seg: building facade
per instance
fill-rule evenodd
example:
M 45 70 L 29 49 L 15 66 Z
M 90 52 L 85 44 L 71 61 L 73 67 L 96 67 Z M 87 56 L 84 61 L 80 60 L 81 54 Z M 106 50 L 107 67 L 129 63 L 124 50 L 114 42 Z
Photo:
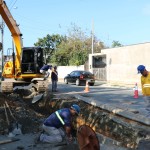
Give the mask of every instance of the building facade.
M 104 81 L 106 81 L 113 84 L 118 84 L 134 85 L 135 83 L 139 83 L 140 85 L 140 74 L 137 74 L 137 66 L 141 64 L 145 65 L 148 71 L 149 70 L 150 72 L 150 57 L 149 59 L 150 53 L 150 43 L 142 43 L 140 44 L 132 45 L 114 48 L 107 49 L 103 49 L 101 52 L 101 53 L 90 54 L 89 57 L 89 71 L 93 72 L 96 76 L 97 79 Z

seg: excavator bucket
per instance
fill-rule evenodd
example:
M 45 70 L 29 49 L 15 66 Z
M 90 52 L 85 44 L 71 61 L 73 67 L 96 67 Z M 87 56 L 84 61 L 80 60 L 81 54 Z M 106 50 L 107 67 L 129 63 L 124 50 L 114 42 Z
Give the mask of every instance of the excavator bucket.
M 42 98 L 44 94 L 43 93 L 38 95 L 37 95 L 33 97 L 32 104 L 36 103 L 37 102 L 42 99 Z

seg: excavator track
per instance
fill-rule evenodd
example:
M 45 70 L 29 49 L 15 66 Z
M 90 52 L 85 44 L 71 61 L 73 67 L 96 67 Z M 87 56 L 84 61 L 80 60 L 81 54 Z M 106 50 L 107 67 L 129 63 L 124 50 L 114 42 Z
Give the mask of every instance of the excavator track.
M 46 91 L 48 87 L 48 82 L 46 81 L 38 81 L 37 84 L 37 90 L 39 93 L 42 92 Z
M 48 88 L 48 82 L 49 84 L 48 80 L 44 80 L 43 78 L 35 78 L 31 81 L 32 83 L 31 82 L 32 86 L 32 88 L 33 86 L 35 90 L 40 93 L 41 92 L 45 92 Z
M 4 93 L 13 93 L 15 88 L 17 89 L 17 88 L 21 89 L 20 88 L 24 89 L 25 87 L 29 89 L 32 87 L 38 92 L 41 93 L 39 92 L 44 92 L 46 91 L 48 87 L 48 83 L 50 83 L 46 80 L 44 80 L 39 78 L 35 78 L 34 82 L 19 81 L 13 80 L 9 80 L 9 79 L 5 81 L 2 81 L 1 84 L 1 92 Z
M 13 82 L 2 81 L 1 84 L 1 92 L 4 93 L 9 93 L 13 92 Z
M 29 82 L 23 81 L 19 81 L 11 79 L 7 79 L 1 82 L 1 92 L 4 93 L 13 93 L 16 87 L 16 90 L 18 88 L 22 88 L 29 85 L 31 83 Z

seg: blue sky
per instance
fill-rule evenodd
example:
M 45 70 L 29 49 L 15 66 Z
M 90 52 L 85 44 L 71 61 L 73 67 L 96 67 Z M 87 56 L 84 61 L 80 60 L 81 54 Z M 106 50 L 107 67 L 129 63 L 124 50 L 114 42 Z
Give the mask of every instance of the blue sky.
M 103 41 L 106 45 L 110 46 L 113 40 L 119 41 L 122 45 L 128 45 L 141 43 L 150 42 L 150 0 L 5 0 L 14 18 L 20 26 L 21 33 L 23 34 L 23 47 L 33 46 L 34 43 L 37 42 L 38 38 L 42 38 L 48 34 L 60 34 L 64 35 L 68 33 L 67 29 L 70 29 L 72 23 L 76 24 L 79 27 L 85 32 L 90 35 L 92 28 L 92 21 L 94 26 L 94 33 L 99 40 Z M 11 48 L 11 34 L 5 25 L 4 32 L 4 46 L 5 52 L 9 48 Z

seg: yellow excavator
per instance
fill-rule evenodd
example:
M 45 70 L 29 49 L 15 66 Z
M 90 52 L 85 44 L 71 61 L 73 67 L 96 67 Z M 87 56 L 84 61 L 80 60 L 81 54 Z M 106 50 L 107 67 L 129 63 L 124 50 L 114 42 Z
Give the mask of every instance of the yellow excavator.
M 5 1 L 1 0 L 0 1 L 0 14 L 2 17 L 5 23 L 9 29 L 11 33 L 12 37 L 15 47 L 15 52 L 13 52 L 12 56 L 13 60 L 5 62 L 2 74 L 4 81 L 1 82 L 1 91 L 7 93 L 13 92 L 15 86 L 27 86 L 31 85 L 33 87 L 39 92 L 45 91 L 47 87 L 47 83 L 44 79 L 42 74 L 39 72 L 41 67 L 44 65 L 44 58 L 43 49 L 39 47 L 23 47 L 22 44 L 22 35 L 20 31 L 19 27 L 14 19 L 11 14 L 7 6 Z

